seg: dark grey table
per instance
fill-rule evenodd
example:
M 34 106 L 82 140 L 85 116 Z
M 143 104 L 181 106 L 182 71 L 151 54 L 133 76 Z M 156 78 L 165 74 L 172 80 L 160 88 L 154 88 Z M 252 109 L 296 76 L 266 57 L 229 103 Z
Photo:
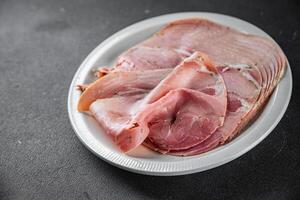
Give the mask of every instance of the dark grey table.
M 298 79 L 300 75 L 300 5 L 297 0 L 285 1 L 219 1 L 214 0 L 196 1 L 148 1 L 144 0 L 126 1 L 94 1 L 90 0 L 74 1 L 41 1 L 37 0 L 23 1 L 0 1 L 0 8 L 0 157 L 0 199 L 203 199 L 295 199 L 300 198 L 300 85 Z M 154 16 L 178 11 L 205 11 L 216 12 L 235 16 L 248 21 L 265 30 L 281 45 L 291 63 L 294 79 L 293 97 L 287 112 L 275 130 L 258 146 L 243 156 L 225 165 L 205 172 L 180 177 L 153 177 L 140 175 L 121 170 L 104 162 L 92 154 L 79 142 L 70 125 L 67 113 L 67 99 L 68 87 L 75 72 L 82 61 L 95 46 L 115 32 L 135 22 Z

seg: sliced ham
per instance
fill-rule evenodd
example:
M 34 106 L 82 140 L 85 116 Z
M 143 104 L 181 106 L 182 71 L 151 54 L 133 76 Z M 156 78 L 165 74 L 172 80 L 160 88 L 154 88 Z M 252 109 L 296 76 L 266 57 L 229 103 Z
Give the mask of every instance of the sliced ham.
M 220 68 L 220 72 L 224 79 L 228 95 L 227 108 L 226 118 L 222 127 L 218 128 L 217 132 L 214 132 L 212 136 L 202 143 L 198 145 L 188 149 L 184 151 L 172 151 L 167 153 L 175 155 L 179 155 L 184 156 L 193 155 L 205 152 L 214 148 L 219 144 L 223 144 L 234 137 L 237 131 L 242 124 L 244 119 L 251 111 L 251 110 L 257 101 L 261 88 L 255 80 L 249 80 L 247 76 L 243 75 L 248 72 L 243 70 L 243 69 L 228 67 L 224 68 Z M 163 153 L 166 153 L 164 150 Z M 154 147 L 157 148 L 157 146 Z
M 119 56 L 115 66 L 111 69 L 101 69 L 98 74 L 101 78 L 85 89 L 80 99 L 78 106 L 79 111 L 91 110 L 99 122 L 113 136 L 120 147 L 125 152 L 136 147 L 142 143 L 154 150 L 164 153 L 183 156 L 194 155 L 208 151 L 232 139 L 256 116 L 266 103 L 269 97 L 283 75 L 286 67 L 286 59 L 281 49 L 269 39 L 240 32 L 225 26 L 203 19 L 186 19 L 172 22 L 148 39 L 133 47 Z M 228 102 L 225 121 L 221 114 L 224 110 L 224 102 Z M 207 72 L 201 71 L 196 74 L 195 69 L 199 70 L 199 66 L 206 66 Z M 192 54 L 200 51 L 210 57 L 214 64 L 204 55 L 200 53 Z M 210 105 L 211 101 L 216 103 L 217 109 Z M 188 67 L 194 65 L 189 63 L 197 63 L 198 67 Z M 198 122 L 195 116 L 202 116 Z M 209 116 L 206 111 L 214 114 Z M 162 70 L 160 75 L 156 70 Z M 207 74 L 214 74 L 208 77 Z M 182 60 L 182 64 L 178 65 Z
M 227 102 L 227 93 L 223 79 L 216 69 L 205 55 L 197 52 L 190 57 L 186 59 L 178 66 L 147 95 L 144 99 L 142 105 L 145 105 L 133 119 L 130 126 L 126 129 L 118 136 L 117 140 L 120 147 L 123 151 L 127 151 L 135 147 L 130 145 L 130 140 L 137 141 L 133 138 L 137 135 L 143 133 L 144 137 L 140 144 L 148 137 L 151 142 L 163 149 L 170 150 L 187 149 L 200 143 L 206 139 L 215 132 L 217 128 L 223 125 L 225 117 Z
M 171 23 L 162 29 L 152 37 L 136 46 L 146 46 L 149 48 L 173 49 L 178 52 L 182 52 L 179 57 L 185 56 L 195 51 L 202 51 L 209 55 L 216 64 L 219 69 L 230 68 L 228 72 L 222 73 L 228 89 L 228 103 L 234 105 L 240 104 L 243 108 L 243 112 L 236 113 L 228 111 L 226 120 L 223 128 L 220 128 L 219 132 L 226 132 L 222 134 L 216 133 L 216 135 L 220 135 L 218 143 L 223 143 L 237 135 L 245 126 L 258 112 L 264 104 L 282 76 L 285 68 L 285 57 L 281 50 L 278 46 L 268 39 L 239 32 L 230 28 L 202 19 L 189 19 L 185 20 L 181 20 Z M 241 72 L 232 74 L 234 68 Z M 247 106 L 240 103 L 240 100 L 247 103 Z M 140 68 L 138 62 L 134 68 Z M 239 83 L 242 87 L 233 87 Z M 244 98 L 244 93 L 251 95 Z M 208 142 L 206 143 L 216 145 L 215 143 Z M 199 152 L 203 151 L 199 146 Z M 210 145 L 202 144 L 208 146 Z
M 127 93 L 127 88 L 123 87 L 122 92 L 120 90 L 117 95 L 109 98 L 103 97 L 91 104 L 90 109 L 93 114 L 110 135 L 114 136 L 116 142 L 121 149 L 126 152 L 140 145 L 149 136 L 150 141 L 158 145 L 170 149 L 185 149 L 196 145 L 210 136 L 218 127 L 222 126 L 224 121 L 227 103 L 227 94 L 223 80 L 221 76 L 206 56 L 200 53 L 195 53 L 191 57 L 186 59 L 179 65 L 150 92 L 146 96 L 145 93 L 130 95 L 122 95 Z M 104 77 L 105 78 L 111 75 L 110 74 Z
M 172 68 L 180 63 L 185 56 L 183 56 L 175 50 L 166 48 L 159 48 L 142 46 L 139 46 L 132 48 L 120 56 L 119 57 L 117 61 L 116 68 L 120 68 L 123 70 L 129 70 L 127 71 L 146 69 L 146 70 L 153 69 L 168 68 Z
M 218 97 L 188 89 L 177 89 L 171 91 L 161 98 L 154 104 L 149 109 L 146 122 L 148 122 L 149 134 L 148 139 L 162 150 L 168 151 L 175 150 L 184 150 L 192 147 L 202 142 L 213 134 L 224 122 L 226 109 L 226 105 L 218 99 Z M 224 98 L 223 102 L 227 102 Z
M 172 71 L 172 69 L 168 69 L 146 70 L 141 71 L 125 72 L 127 71 L 112 72 L 105 76 L 97 80 L 84 89 L 84 91 L 80 97 L 78 104 L 78 111 L 82 112 L 84 111 L 88 111 L 91 104 L 98 99 L 109 98 L 115 96 L 133 95 L 133 94 L 149 92 L 149 90 L 153 89 L 164 77 Z
M 133 115 L 135 114 L 135 109 L 138 103 L 141 99 L 145 97 L 146 93 L 139 94 L 126 96 L 117 96 L 108 98 L 98 99 L 90 105 L 90 110 L 93 115 L 101 125 L 104 129 L 112 138 L 116 138 L 120 133 L 123 129 L 127 127 L 131 120 Z

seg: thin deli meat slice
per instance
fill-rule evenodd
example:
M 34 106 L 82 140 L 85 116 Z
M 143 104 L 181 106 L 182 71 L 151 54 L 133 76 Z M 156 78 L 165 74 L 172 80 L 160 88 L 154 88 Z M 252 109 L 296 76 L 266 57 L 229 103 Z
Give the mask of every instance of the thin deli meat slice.
M 211 135 L 218 127 L 222 126 L 225 116 L 227 101 L 225 85 L 221 76 L 206 56 L 200 53 L 195 53 L 194 55 L 186 59 L 179 65 L 149 92 L 135 93 L 132 95 L 127 95 L 128 88 L 124 87 L 118 92 L 118 95 L 110 95 L 100 98 L 99 97 L 90 105 L 90 110 L 97 120 L 102 126 L 114 139 L 120 149 L 126 152 L 142 144 L 148 136 L 159 146 L 162 142 L 166 142 L 166 147 L 175 149 L 188 148 L 197 144 Z M 165 132 L 168 121 L 171 128 L 165 138 L 157 131 L 159 125 Z M 189 126 L 183 123 L 189 121 Z M 116 73 L 124 73 L 122 72 L 113 72 Z M 110 76 L 109 74 L 103 78 Z
M 143 46 L 137 46 L 130 49 L 118 57 L 116 65 L 116 69 L 127 70 L 127 71 L 138 70 L 143 70 L 167 68 L 173 68 L 173 67 L 178 65 L 186 56 L 181 55 L 180 53 L 175 50 L 167 48 L 159 48 Z
M 161 149 L 154 145 L 147 143 L 149 147 L 161 152 L 170 154 L 175 155 L 187 156 L 199 154 L 214 149 L 217 145 L 223 144 L 231 139 L 241 130 L 240 128 L 243 124 L 244 119 L 251 111 L 256 103 L 260 93 L 261 88 L 258 84 L 255 79 L 249 79 L 250 72 L 243 69 L 237 68 L 236 66 L 234 67 L 219 68 L 221 74 L 225 82 L 228 94 L 227 98 L 227 109 L 226 118 L 222 127 L 218 128 L 217 131 L 212 134 L 212 136 L 207 139 L 203 142 L 191 148 L 187 149 L 183 151 L 171 151 L 167 152 Z
M 156 85 L 172 71 L 172 69 L 162 69 L 148 70 L 127 72 L 125 71 L 118 71 L 110 72 L 106 75 L 97 80 L 85 88 L 83 93 L 81 95 L 78 104 L 78 111 L 82 112 L 84 111 L 88 111 L 91 104 L 98 99 L 109 98 L 115 96 L 127 96 L 136 94 L 145 93 L 149 92 L 149 90 L 153 89 Z
M 141 144 L 146 138 L 157 146 L 168 151 L 186 149 L 190 148 L 200 143 L 212 135 L 217 129 L 223 125 L 225 117 L 227 102 L 227 93 L 223 79 L 206 55 L 197 52 L 186 59 L 179 65 L 163 80 L 141 101 L 140 105 L 142 105 L 137 113 L 132 119 L 128 126 L 117 137 L 117 143 L 122 150 L 126 152 Z
M 190 53 L 186 54 L 182 54 L 182 52 L 169 48 L 163 48 L 149 47 L 141 45 L 136 46 L 131 48 L 127 51 L 121 54 L 116 61 L 116 65 L 112 68 L 102 67 L 98 69 L 96 75 L 100 78 L 113 71 L 124 71 L 145 70 L 156 69 L 173 68 L 179 64 L 183 59 L 191 55 Z
M 125 128 L 126 128 L 132 117 L 137 111 L 141 101 L 152 89 L 158 85 L 160 81 L 166 77 L 173 69 L 159 69 L 157 70 L 150 70 L 126 72 L 122 71 L 118 71 L 112 72 L 101 78 L 86 88 L 79 101 L 78 108 L 84 111 L 91 111 L 92 114 L 104 129 L 106 133 L 115 138 Z
M 138 117 L 137 123 L 145 130 L 149 132 L 148 138 L 147 139 L 161 150 L 167 151 L 176 150 L 183 150 L 188 149 L 204 141 L 212 135 L 217 129 L 223 125 L 225 117 L 226 104 L 224 104 L 225 98 L 222 103 L 218 97 L 194 90 L 180 88 L 171 91 L 154 103 L 148 106 Z
M 98 99 L 91 104 L 90 109 L 91 113 L 96 119 L 104 130 L 109 135 L 114 139 L 121 133 L 124 128 L 126 128 L 131 121 L 132 117 L 135 115 L 139 102 L 145 97 L 147 93 L 139 93 L 141 94 L 127 95 L 123 95 L 106 98 Z

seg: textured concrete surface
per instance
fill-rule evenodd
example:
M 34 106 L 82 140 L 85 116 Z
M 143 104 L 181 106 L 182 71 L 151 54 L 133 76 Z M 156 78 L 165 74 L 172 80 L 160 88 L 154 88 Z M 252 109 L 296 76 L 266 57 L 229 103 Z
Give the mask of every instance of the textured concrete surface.
M 148 1 L 144 0 L 124 1 L 94 1 L 90 0 L 74 1 L 45 1 L 33 0 L 23 1 L 0 1 L 0 154 L 0 199 L 173 199 L 300 199 L 300 122 L 300 85 L 297 79 L 300 74 L 300 18 L 298 1 L 232 1 L 201 0 L 189 1 Z M 232 15 L 248 21 L 262 28 L 273 37 L 282 47 L 289 59 L 295 80 L 293 97 L 287 112 L 275 130 L 261 143 L 251 151 L 238 159 L 218 168 L 204 172 L 180 177 L 154 177 L 138 175 L 118 169 L 100 160 L 86 149 L 76 137 L 70 125 L 67 113 L 67 94 L 69 85 L 77 68 L 83 60 L 96 45 L 115 32 L 135 22 L 154 16 L 178 11 L 208 11 Z

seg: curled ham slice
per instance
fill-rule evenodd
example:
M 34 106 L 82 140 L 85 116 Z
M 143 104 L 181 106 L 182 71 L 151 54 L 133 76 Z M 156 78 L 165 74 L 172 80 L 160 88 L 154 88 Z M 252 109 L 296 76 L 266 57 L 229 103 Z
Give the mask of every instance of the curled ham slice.
M 152 90 L 147 94 L 143 93 L 131 95 L 125 95 L 128 88 L 124 87 L 117 95 L 107 98 L 98 99 L 90 105 L 90 110 L 107 132 L 114 136 L 115 141 L 122 150 L 126 152 L 142 144 L 148 136 L 151 141 L 157 145 L 163 145 L 165 142 L 165 147 L 171 149 L 185 149 L 196 145 L 210 136 L 218 127 L 222 126 L 224 122 L 227 102 L 227 94 L 223 79 L 217 70 L 206 56 L 200 53 L 195 53 L 191 57 L 186 59 L 169 74 Z M 185 122 L 189 122 L 190 126 L 182 126 Z M 159 125 L 162 129 L 159 133 Z M 124 72 L 114 72 L 118 74 Z M 110 74 L 104 77 L 110 77 Z M 162 134 L 166 134 L 164 138 Z
M 183 151 L 172 151 L 168 152 L 169 154 L 176 155 L 186 156 L 190 155 L 194 155 L 208 151 L 216 147 L 217 146 L 226 142 L 233 138 L 238 132 L 238 128 L 242 125 L 244 119 L 249 113 L 257 101 L 261 88 L 254 80 L 249 81 L 248 76 L 242 75 L 246 72 L 239 69 L 235 67 L 233 68 L 228 67 L 225 69 L 221 69 L 220 72 L 224 79 L 227 91 L 227 107 L 226 118 L 222 127 L 219 128 L 206 140 L 198 145 Z M 162 149 L 158 147 L 151 144 L 147 143 L 147 145 L 154 148 L 158 151 Z M 162 153 L 167 153 L 166 151 L 162 150 Z
M 168 74 L 173 70 L 171 69 L 159 69 L 157 70 L 149 70 L 128 72 L 124 71 L 116 72 L 112 72 L 105 76 L 97 80 L 84 89 L 84 91 L 80 97 L 78 104 L 78 111 L 82 112 L 84 111 L 88 111 L 91 104 L 98 99 L 109 98 L 115 96 L 134 95 L 132 94 L 147 92 L 152 89 Z
M 175 89 L 177 90 L 172 90 L 149 107 L 142 114 L 143 123 L 148 122 L 143 126 L 147 126 L 149 133 L 148 140 L 160 149 L 167 151 L 188 149 L 202 142 L 213 134 L 217 129 L 219 127 L 223 125 L 225 117 L 226 106 L 224 98 L 222 103 L 218 97 L 188 89 Z
M 223 79 L 217 70 L 206 56 L 196 51 L 191 57 L 186 59 L 179 65 L 163 80 L 145 97 L 141 103 L 143 107 L 133 118 L 128 128 L 125 129 L 118 135 L 117 140 L 119 146 L 125 152 L 139 145 L 148 137 L 149 140 L 162 148 L 169 150 L 174 149 L 187 149 L 200 143 L 210 136 L 219 127 L 223 125 L 225 117 L 227 102 L 227 93 Z

